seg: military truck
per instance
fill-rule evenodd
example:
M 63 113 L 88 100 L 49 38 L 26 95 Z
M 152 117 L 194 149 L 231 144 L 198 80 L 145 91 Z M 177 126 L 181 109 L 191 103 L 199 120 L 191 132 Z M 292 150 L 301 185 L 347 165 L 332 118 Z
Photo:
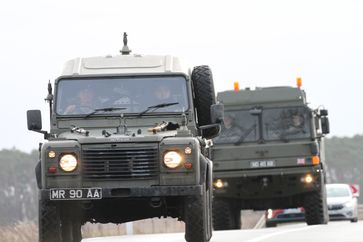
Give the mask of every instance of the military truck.
M 272 87 L 226 91 L 218 93 L 217 100 L 224 104 L 224 125 L 219 136 L 214 139 L 214 145 L 211 151 L 211 156 L 214 163 L 214 195 L 213 216 L 214 230 L 241 229 L 241 209 L 265 210 L 269 209 L 305 207 L 307 224 L 324 224 L 328 221 L 325 189 L 326 169 L 323 136 L 329 132 L 328 112 L 324 109 L 312 109 L 308 106 L 305 93 L 300 87 Z
M 119 223 L 155 217 L 173 217 L 184 221 L 186 226 L 185 239 L 194 242 L 209 241 L 212 235 L 212 218 L 211 214 L 212 192 L 212 164 L 208 157 L 210 139 L 219 134 L 219 124 L 223 119 L 223 106 L 216 103 L 211 70 L 208 66 L 198 66 L 188 70 L 182 70 L 178 57 L 167 56 L 131 55 L 125 34 L 122 55 L 97 57 L 79 58 L 68 61 L 61 76 L 56 79 L 53 86 L 48 83 L 48 95 L 46 99 L 50 106 L 50 131 L 42 130 L 41 114 L 39 110 L 27 110 L 28 129 L 43 134 L 47 141 L 40 145 L 40 161 L 36 169 L 36 175 L 39 188 L 39 242 L 78 242 L 82 240 L 81 226 L 87 222 L 96 223 Z

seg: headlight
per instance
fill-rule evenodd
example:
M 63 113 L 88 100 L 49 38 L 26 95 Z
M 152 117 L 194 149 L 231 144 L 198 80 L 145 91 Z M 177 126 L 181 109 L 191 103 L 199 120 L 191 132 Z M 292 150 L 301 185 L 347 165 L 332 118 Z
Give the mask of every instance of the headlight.
M 354 203 L 351 201 L 344 203 L 344 206 L 348 208 L 350 208 L 354 206 Z
M 273 210 L 272 209 L 268 209 L 267 212 L 267 218 L 270 219 L 273 217 Z
M 77 159 L 75 155 L 71 154 L 66 154 L 62 156 L 59 162 L 59 164 L 62 170 L 66 172 L 71 172 L 75 170 L 77 166 Z
M 164 154 L 164 156 L 163 161 L 165 165 L 169 168 L 175 168 L 182 164 L 182 157 L 178 152 L 174 151 L 169 151 Z

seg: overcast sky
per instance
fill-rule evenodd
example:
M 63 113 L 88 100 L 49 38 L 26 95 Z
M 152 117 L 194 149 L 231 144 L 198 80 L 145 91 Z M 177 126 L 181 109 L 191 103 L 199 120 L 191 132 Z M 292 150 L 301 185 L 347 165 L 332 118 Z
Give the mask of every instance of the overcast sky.
M 234 81 L 239 81 L 241 87 L 295 85 L 295 77 L 301 76 L 311 107 L 325 106 L 330 111 L 331 135 L 350 136 L 362 133 L 363 116 L 361 99 L 363 91 L 363 1 L 359 0 L 326 1 L 318 0 L 295 0 L 207 1 L 190 0 L 176 1 L 134 0 L 130 1 L 110 0 L 99 1 L 85 0 L 63 0 L 59 1 L 39 0 L 13 0 L 0 2 L 0 103 L 1 107 L 0 148 L 18 148 L 27 152 L 36 147 L 42 140 L 42 135 L 27 131 L 26 124 L 26 109 L 42 109 L 43 127 L 48 128 L 48 109 L 44 99 L 47 93 L 46 87 L 48 80 L 52 81 L 59 75 L 65 61 L 80 56 L 96 56 L 110 54 L 117 54 L 122 47 L 122 32 L 127 31 L 129 35 L 129 45 L 133 53 L 148 54 L 169 54 L 179 56 L 184 64 L 192 66 L 206 64 L 212 67 L 217 91 L 232 89 Z

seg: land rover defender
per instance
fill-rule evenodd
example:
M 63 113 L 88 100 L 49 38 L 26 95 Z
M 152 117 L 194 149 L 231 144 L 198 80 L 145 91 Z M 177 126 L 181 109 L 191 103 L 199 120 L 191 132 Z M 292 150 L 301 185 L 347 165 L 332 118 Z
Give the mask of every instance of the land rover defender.
M 127 45 L 127 38 L 124 34 L 124 45 L 121 55 L 83 58 L 78 58 L 68 61 L 61 76 L 56 79 L 53 86 L 48 83 L 48 95 L 46 99 L 50 106 L 50 131 L 42 130 L 41 114 L 39 110 L 31 110 L 27 112 L 28 129 L 43 134 L 47 141 L 40 145 L 40 160 L 36 172 L 39 189 L 39 242 L 80 242 L 82 238 L 81 226 L 87 222 L 96 223 L 119 223 L 155 217 L 173 217 L 184 221 L 186 226 L 185 239 L 192 242 L 202 242 L 209 241 L 212 235 L 211 207 L 212 199 L 212 162 L 208 159 L 210 139 L 219 134 L 219 124 L 223 119 L 223 106 L 216 103 L 211 70 L 208 66 L 198 66 L 191 70 L 183 70 L 177 57 L 167 56 L 132 55 Z

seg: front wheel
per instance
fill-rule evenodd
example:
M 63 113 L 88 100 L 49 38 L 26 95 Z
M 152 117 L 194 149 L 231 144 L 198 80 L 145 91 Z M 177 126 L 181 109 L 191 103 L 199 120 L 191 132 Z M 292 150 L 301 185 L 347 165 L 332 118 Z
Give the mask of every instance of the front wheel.
M 214 199 L 213 210 L 213 225 L 215 230 L 232 230 L 241 229 L 241 211 L 239 206 L 232 201 L 231 201 L 227 199 L 220 199 L 216 198 Z
M 358 218 L 357 217 L 350 220 L 353 224 L 354 223 L 358 222 Z
M 46 201 L 40 200 L 39 203 L 38 215 L 40 216 L 38 217 L 39 223 L 39 242 L 62 242 L 61 223 L 60 212 L 55 203 L 53 202 Z
M 72 209 L 61 204 L 49 201 L 39 200 L 39 242 L 81 242 L 82 238 L 81 231 L 81 225 L 80 218 L 75 215 L 79 213 L 77 213 Z
M 305 217 L 307 225 L 327 224 L 329 219 L 327 204 L 325 183 L 324 185 L 323 181 L 319 191 L 315 191 L 305 195 L 304 201 Z
M 185 238 L 187 242 L 205 242 L 209 241 L 212 235 L 211 212 L 211 206 L 210 208 L 211 200 L 211 196 L 208 195 L 208 191 L 203 188 L 203 194 L 198 196 L 190 197 L 186 197 L 185 202 L 184 209 L 184 213 L 185 219 L 184 217 L 185 227 Z

